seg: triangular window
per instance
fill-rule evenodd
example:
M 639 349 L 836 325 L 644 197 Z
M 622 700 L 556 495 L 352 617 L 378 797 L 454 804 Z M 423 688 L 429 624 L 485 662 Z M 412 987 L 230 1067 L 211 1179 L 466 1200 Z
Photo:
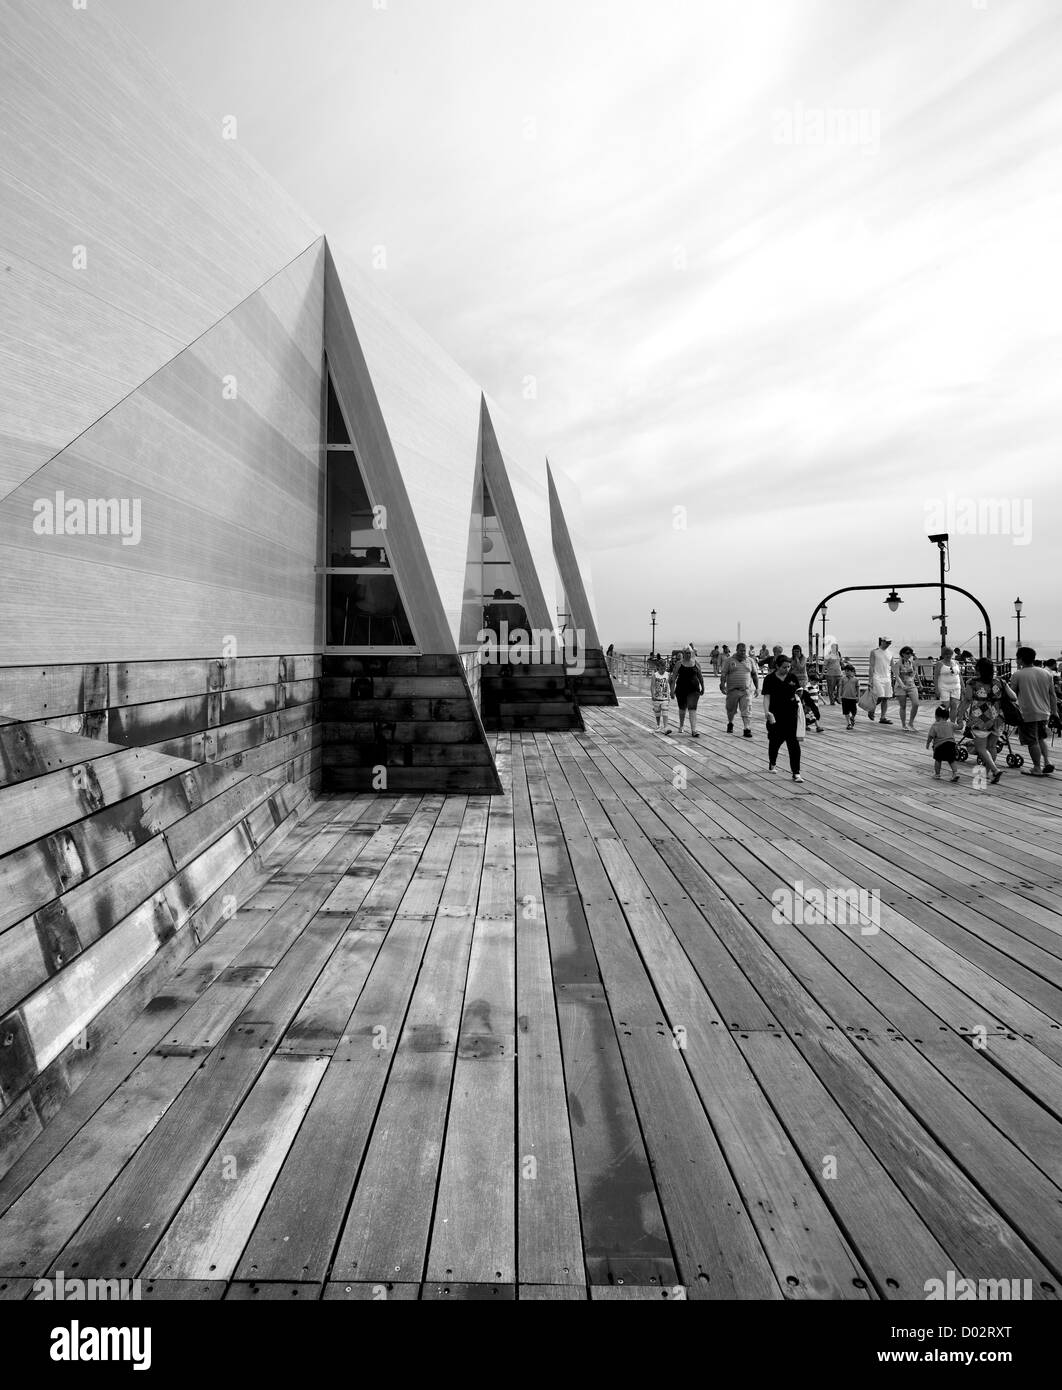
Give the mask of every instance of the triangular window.
M 462 646 L 479 643 L 478 630 L 501 636 L 503 621 L 510 632 L 527 629 L 527 621 L 519 581 L 505 534 L 481 466 L 474 491 L 466 569 L 465 598 L 462 626 Z
M 326 523 L 326 646 L 332 649 L 414 648 L 416 643 L 391 562 L 386 507 L 373 505 L 330 378 L 328 384 Z

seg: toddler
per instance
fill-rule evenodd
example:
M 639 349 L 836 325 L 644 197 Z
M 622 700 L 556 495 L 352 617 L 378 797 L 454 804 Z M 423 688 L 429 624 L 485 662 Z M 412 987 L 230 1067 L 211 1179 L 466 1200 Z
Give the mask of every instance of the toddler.
M 854 666 L 847 663 L 842 669 L 842 678 L 840 692 L 841 697 L 842 711 L 846 719 L 846 730 L 854 730 L 860 692 L 859 683 Z
M 657 731 L 662 730 L 665 735 L 670 736 L 669 719 L 669 706 L 671 699 L 671 687 L 663 658 L 658 658 L 650 677 L 650 696 L 651 708 L 656 720 Z
M 955 783 L 960 780 L 956 762 L 957 750 L 955 729 L 950 717 L 949 706 L 941 705 L 935 711 L 935 721 L 928 732 L 926 747 L 932 748 L 935 765 L 934 778 L 940 780 L 942 763 L 947 762 L 951 770 L 951 782 Z

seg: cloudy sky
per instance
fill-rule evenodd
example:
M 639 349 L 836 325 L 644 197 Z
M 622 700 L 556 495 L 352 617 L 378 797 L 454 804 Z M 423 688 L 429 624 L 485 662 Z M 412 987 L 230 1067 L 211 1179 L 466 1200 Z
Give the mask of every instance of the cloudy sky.
M 1059 651 L 1062 629 L 1058 536 L 1062 533 L 1062 5 L 1050 0 L 370 0 L 106 0 L 209 116 L 237 115 L 241 141 L 334 240 L 372 269 L 374 248 L 386 248 L 386 287 L 581 485 L 604 640 L 648 639 L 648 610 L 658 609 L 662 641 L 710 638 L 797 641 L 818 598 L 843 584 L 917 582 L 937 574 L 927 531 L 952 531 L 952 581 L 977 593 L 1012 640 L 1014 594 L 1025 599 L 1024 636 Z M 837 601 L 828 626 L 844 639 L 878 632 L 883 596 Z M 927 649 L 938 603 L 913 591 L 887 631 Z M 957 601 L 951 636 L 967 640 L 981 624 L 975 609 Z

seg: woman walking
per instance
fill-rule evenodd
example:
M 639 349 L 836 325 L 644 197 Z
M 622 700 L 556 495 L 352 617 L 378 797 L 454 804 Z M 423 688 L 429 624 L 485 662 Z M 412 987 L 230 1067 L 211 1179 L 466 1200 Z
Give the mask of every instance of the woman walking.
M 904 731 L 915 731 L 915 722 L 919 706 L 919 699 L 914 650 L 909 646 L 905 646 L 900 649 L 899 656 L 893 659 L 891 672 L 894 695 L 898 702 L 901 726 Z M 907 715 L 908 705 L 910 705 L 910 715 L 909 722 Z
M 792 646 L 791 671 L 800 687 L 806 686 L 808 682 L 807 660 L 804 655 L 800 645 Z
M 940 703 L 948 705 L 951 719 L 955 723 L 963 686 L 959 664 L 954 660 L 954 650 L 950 647 L 943 647 L 940 658 L 934 667 L 933 677 Z
M 960 730 L 963 726 L 963 719 L 968 718 L 977 758 L 991 775 L 990 781 L 994 786 L 1002 776 L 1002 769 L 997 766 L 995 759 L 998 732 L 1004 725 L 1000 704 L 1004 696 L 1017 703 L 1017 697 L 1008 683 L 997 677 L 992 659 L 981 657 L 975 664 L 976 674 L 963 687 L 956 723 Z
M 779 751 L 783 743 L 787 746 L 793 782 L 802 782 L 800 741 L 797 736 L 798 714 L 800 707 L 799 688 L 791 669 L 791 659 L 783 654 L 763 682 L 763 694 L 768 743 L 769 772 L 774 774 Z
M 842 658 L 838 646 L 834 644 L 827 649 L 824 665 L 824 671 L 827 694 L 831 705 L 837 704 L 839 698 L 842 679 Z
M 692 645 L 688 644 L 683 650 L 680 660 L 674 671 L 674 690 L 679 712 L 679 733 L 682 733 L 687 713 L 690 721 L 690 734 L 692 738 L 699 738 L 696 728 L 697 718 L 697 707 L 700 696 L 704 693 L 704 684 L 701 669 L 695 657 Z

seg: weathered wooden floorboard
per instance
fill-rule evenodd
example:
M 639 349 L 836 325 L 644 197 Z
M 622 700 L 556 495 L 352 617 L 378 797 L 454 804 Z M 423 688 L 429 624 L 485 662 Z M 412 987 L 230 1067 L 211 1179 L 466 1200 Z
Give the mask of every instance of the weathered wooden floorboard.
M 495 734 L 502 796 L 366 793 L 308 801 L 313 743 L 273 681 L 248 665 L 244 692 L 213 731 L 251 740 L 241 764 L 235 754 L 159 785 L 189 787 L 182 806 L 156 799 L 177 872 L 191 864 L 186 910 L 187 958 L 163 989 L 82 1072 L 56 1114 L 34 1138 L 34 1110 L 7 1125 L 22 1153 L 0 1185 L 0 1299 L 22 1298 L 49 1267 L 144 1279 L 148 1297 L 362 1301 L 659 1300 L 721 1297 L 922 1299 L 927 1281 L 947 1276 L 1030 1279 L 1034 1298 L 1058 1298 L 1062 1258 L 1062 850 L 1062 787 L 1008 776 L 995 791 L 935 784 L 919 741 L 866 722 L 846 736 L 836 710 L 824 709 L 828 733 L 805 739 L 805 783 L 767 774 L 764 741 L 725 735 L 717 696 L 702 700 L 701 740 L 658 737 L 643 698 L 588 711 L 586 731 Z M 65 850 L 40 837 L 7 856 L 23 903 L 0 936 L 8 1000 L 39 979 L 49 951 L 92 943 L 92 900 L 106 889 L 134 910 L 169 882 L 152 842 L 120 841 L 118 807 L 103 807 L 108 837 L 81 879 L 60 882 Z M 125 730 L 165 721 L 167 686 L 121 687 L 78 668 L 70 677 Z M 844 886 L 878 893 L 873 921 L 816 919 L 813 894 Z M 300 780 L 276 763 L 284 737 L 299 739 Z M 237 826 L 255 852 L 237 866 L 224 840 Z M 69 925 L 32 918 L 61 895 Z M 56 775 L 22 759 L 20 788 Z M 294 698 L 311 673 L 275 672 Z M 225 683 L 203 668 L 218 719 Z M 291 732 L 271 739 L 266 721 L 288 718 Z M 400 718 L 412 693 L 388 692 Z

